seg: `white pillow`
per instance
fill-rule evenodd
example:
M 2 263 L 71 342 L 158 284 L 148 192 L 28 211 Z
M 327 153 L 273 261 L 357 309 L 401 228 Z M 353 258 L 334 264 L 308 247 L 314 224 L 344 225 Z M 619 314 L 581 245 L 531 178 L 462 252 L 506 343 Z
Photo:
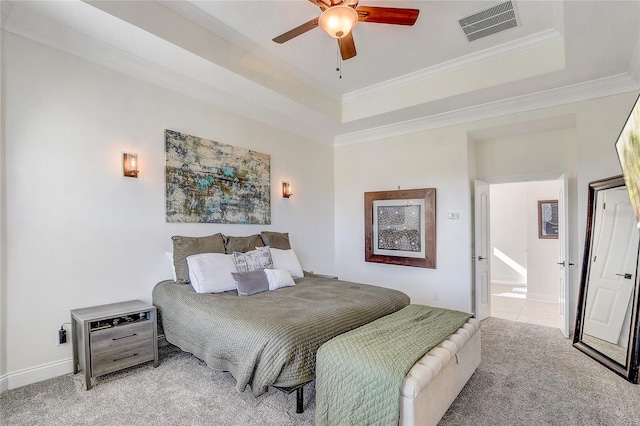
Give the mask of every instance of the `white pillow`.
M 274 269 L 285 269 L 290 272 L 291 277 L 295 279 L 305 277 L 303 272 L 299 261 L 295 253 L 292 249 L 286 250 L 270 248 L 271 255 Z
M 294 286 L 295 282 L 288 271 L 284 269 L 264 269 L 265 274 L 269 283 L 269 291 L 284 287 Z
M 197 293 L 217 293 L 237 289 L 237 285 L 231 273 L 237 272 L 233 259 L 232 254 L 212 253 L 203 253 L 186 257 L 188 266 L 190 282 L 192 286 Z
M 173 256 L 173 252 L 165 252 L 165 254 L 170 263 L 171 269 L 173 276 L 173 280 L 176 281 L 177 281 L 177 277 L 176 275 L 174 261 Z

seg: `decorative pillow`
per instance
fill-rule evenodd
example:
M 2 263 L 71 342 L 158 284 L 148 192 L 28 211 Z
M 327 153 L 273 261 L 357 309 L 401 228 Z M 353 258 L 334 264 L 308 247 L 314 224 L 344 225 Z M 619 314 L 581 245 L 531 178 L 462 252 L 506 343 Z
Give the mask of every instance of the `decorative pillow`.
M 273 248 L 284 250 L 291 249 L 288 233 L 273 232 L 267 231 L 262 231 L 260 235 L 264 245 L 269 246 Z
M 173 280 L 176 281 L 177 281 L 176 273 L 174 263 L 173 256 L 173 252 L 165 252 L 165 255 L 169 261 L 172 272 Z
M 224 236 L 226 240 L 225 245 L 225 253 L 230 254 L 237 252 L 244 253 L 253 250 L 258 247 L 263 247 L 265 246 L 259 234 L 249 236 L 245 237 Z
M 245 253 L 234 252 L 232 256 L 237 270 L 239 272 L 247 272 L 257 270 L 261 270 L 274 267 L 269 247 L 262 247 Z
M 236 284 L 232 274 L 236 272 L 236 268 L 233 260 L 233 256 L 220 253 L 205 253 L 188 256 L 187 261 L 189 270 L 190 282 L 192 286 L 197 293 L 217 293 L 237 289 Z
M 264 272 L 267 278 L 269 286 L 269 291 L 284 287 L 295 286 L 295 282 L 294 282 L 292 277 L 288 271 L 284 269 L 265 269 Z
M 183 284 L 189 283 L 189 272 L 186 258 L 191 255 L 203 253 L 225 253 L 224 240 L 221 232 L 210 236 L 200 237 L 172 236 L 173 246 L 173 258 L 176 275 L 176 283 Z
M 231 274 L 237 286 L 238 296 L 247 296 L 258 293 L 267 291 L 270 289 L 270 285 L 264 270 L 254 270 L 256 271 L 242 272 L 235 272 Z
M 295 279 L 304 277 L 304 274 L 298 259 L 295 253 L 292 249 L 286 250 L 281 250 L 273 248 L 270 248 L 270 251 L 273 263 L 273 267 L 276 269 L 285 269 L 290 273 L 291 277 Z

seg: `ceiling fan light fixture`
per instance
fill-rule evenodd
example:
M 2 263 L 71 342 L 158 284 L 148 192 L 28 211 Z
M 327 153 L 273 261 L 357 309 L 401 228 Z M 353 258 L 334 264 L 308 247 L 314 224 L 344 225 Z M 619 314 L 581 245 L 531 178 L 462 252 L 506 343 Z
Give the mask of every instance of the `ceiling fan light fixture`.
M 332 37 L 338 39 L 342 38 L 348 35 L 358 22 L 358 14 L 354 8 L 344 5 L 338 5 L 326 9 L 320 16 L 318 20 L 318 25 L 328 34 Z

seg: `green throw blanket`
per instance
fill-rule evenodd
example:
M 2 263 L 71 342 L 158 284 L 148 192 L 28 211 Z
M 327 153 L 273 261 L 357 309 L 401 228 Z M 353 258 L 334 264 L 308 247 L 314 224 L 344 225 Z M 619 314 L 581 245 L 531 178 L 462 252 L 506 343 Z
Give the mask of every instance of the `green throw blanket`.
M 404 378 L 416 361 L 463 325 L 472 315 L 467 313 L 420 305 L 409 305 L 401 310 L 334 338 L 321 346 L 317 353 L 316 374 L 316 426 L 331 425 L 397 425 L 399 418 L 400 394 Z

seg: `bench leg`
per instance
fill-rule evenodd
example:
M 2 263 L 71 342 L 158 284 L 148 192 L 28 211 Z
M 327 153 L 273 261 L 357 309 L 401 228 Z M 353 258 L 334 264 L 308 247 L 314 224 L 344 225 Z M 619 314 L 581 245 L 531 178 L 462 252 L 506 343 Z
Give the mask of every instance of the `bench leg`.
M 304 412 L 304 407 L 303 388 L 305 384 L 310 383 L 310 381 L 305 383 L 290 387 L 283 387 L 273 386 L 277 389 L 290 395 L 295 389 L 296 393 L 296 413 L 300 414 Z

